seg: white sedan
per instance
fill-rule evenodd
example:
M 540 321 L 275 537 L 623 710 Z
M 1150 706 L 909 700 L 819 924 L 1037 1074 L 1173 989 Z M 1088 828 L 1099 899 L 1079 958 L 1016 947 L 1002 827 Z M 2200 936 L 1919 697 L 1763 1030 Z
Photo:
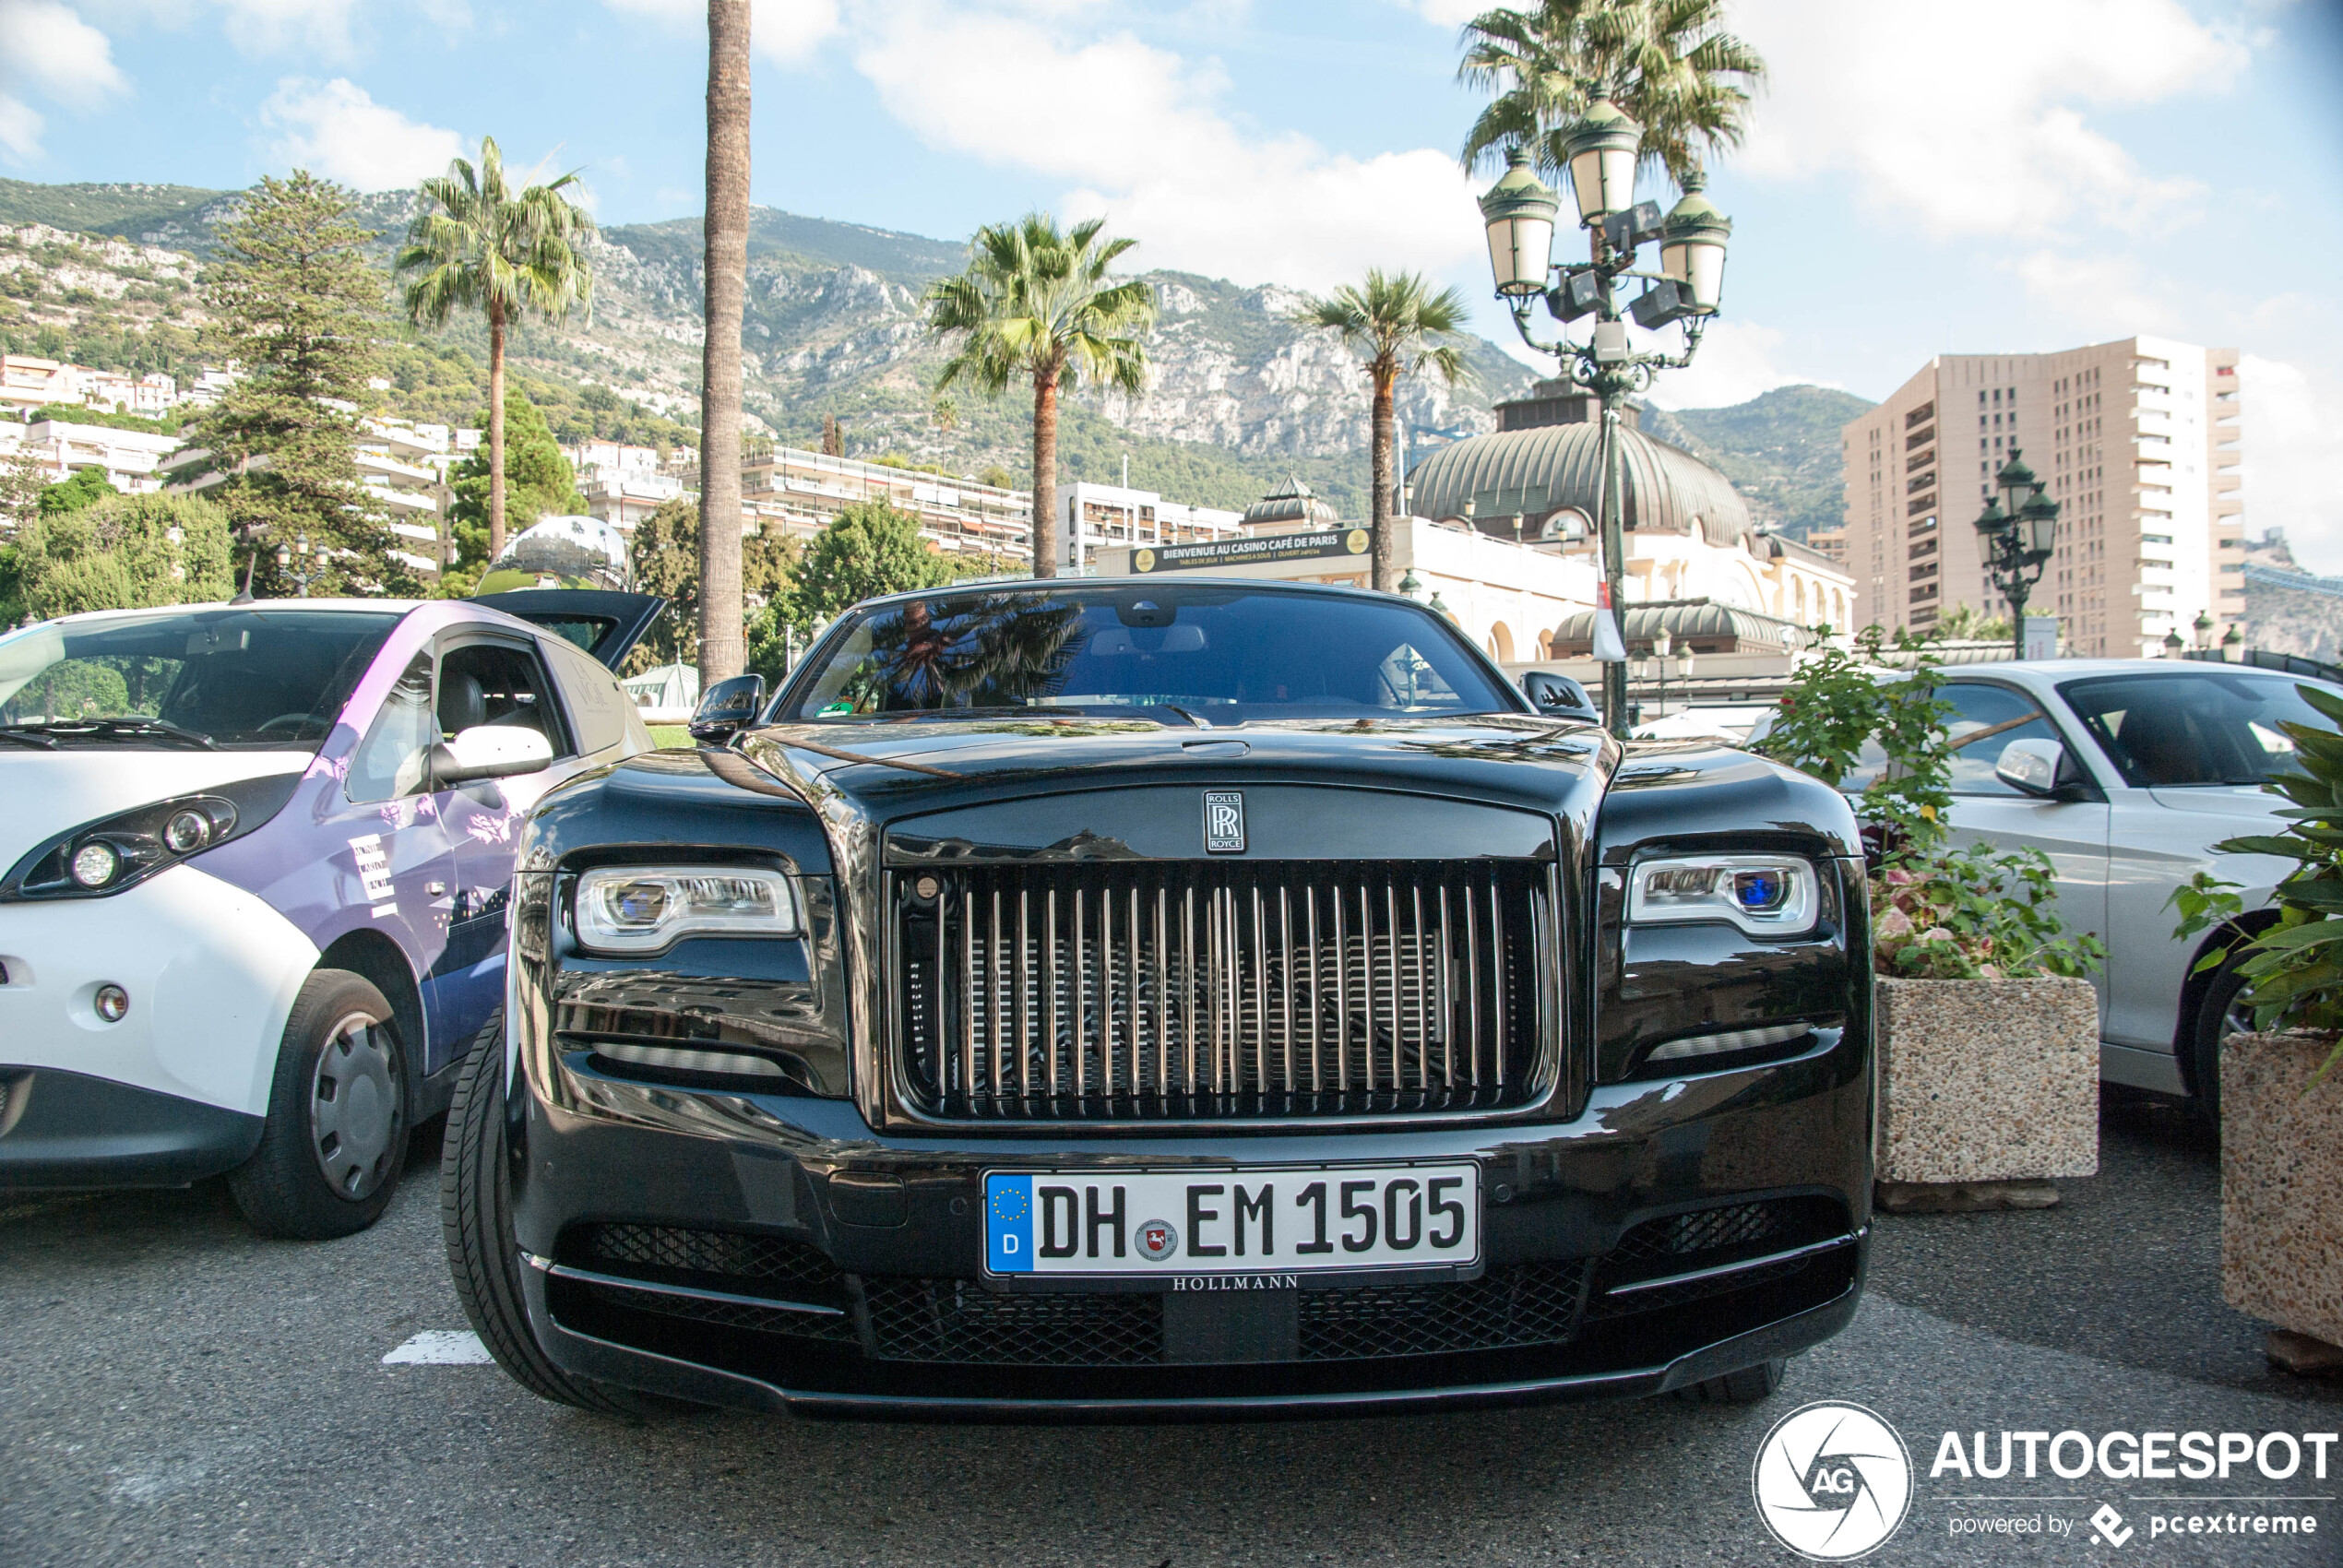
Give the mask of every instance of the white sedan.
M 2109 956 L 2093 978 L 2100 995 L 2101 1080 L 2194 1099 L 2207 1113 L 2218 1113 L 2218 1045 L 2226 1032 L 2248 1026 L 2236 1004 L 2241 983 L 2233 967 L 2195 974 L 2198 956 L 2235 932 L 2217 932 L 2176 942 L 2170 895 L 2200 870 L 2241 885 L 2248 932 L 2276 920 L 2270 891 L 2294 863 L 2268 856 L 2218 854 L 2211 846 L 2233 837 L 2274 832 L 2282 801 L 2259 788 L 2266 777 L 2293 768 L 2295 749 L 2278 727 L 2288 720 L 2332 729 L 2297 693 L 2298 678 L 2245 667 L 2194 661 L 2059 659 L 1954 667 L 1940 673 L 1938 695 L 1954 707 L 1951 825 L 1957 839 L 2040 849 L 2056 868 L 2058 912 L 2070 930 L 2100 934 Z M 1851 794 L 1870 782 L 1882 760 L 1875 750 L 1840 786 Z

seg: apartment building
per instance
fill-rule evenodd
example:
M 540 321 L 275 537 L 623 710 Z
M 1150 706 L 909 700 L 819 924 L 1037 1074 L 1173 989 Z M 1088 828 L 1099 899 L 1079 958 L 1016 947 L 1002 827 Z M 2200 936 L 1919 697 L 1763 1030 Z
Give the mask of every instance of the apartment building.
M 961 479 L 779 445 L 752 455 L 743 465 L 743 505 L 759 529 L 775 527 L 789 534 L 810 534 L 827 527 L 847 506 L 865 500 L 880 500 L 919 517 L 922 533 L 940 551 L 984 552 L 1019 561 L 1030 559 L 1031 500 L 1029 493 Z M 685 488 L 697 489 L 696 468 L 679 475 Z
M 82 469 L 100 469 L 113 489 L 127 493 L 155 493 L 164 486 L 164 458 L 181 445 L 178 437 L 44 418 L 26 425 L 0 422 L 0 456 L 30 455 L 39 465 L 44 482 L 58 482 Z
M 1060 566 L 1079 567 L 1094 564 L 1102 550 L 1213 542 L 1237 537 L 1244 518 L 1242 513 L 1165 501 L 1155 492 L 1076 481 L 1059 489 Z
M 1857 624 L 1927 631 L 1957 603 L 2004 615 L 2008 610 L 1987 574 L 1974 521 L 1992 495 L 1995 473 L 2017 451 L 2062 506 L 2057 548 L 2028 603 L 2028 613 L 2057 616 L 2064 652 L 2079 656 L 2158 656 L 2169 632 L 2187 637 L 2200 612 L 2222 630 L 2243 615 L 2243 507 L 2238 494 L 2241 433 L 2238 351 L 2143 336 L 2045 354 L 1941 356 L 1841 433 L 1846 490 L 1844 560 L 1858 587 Z

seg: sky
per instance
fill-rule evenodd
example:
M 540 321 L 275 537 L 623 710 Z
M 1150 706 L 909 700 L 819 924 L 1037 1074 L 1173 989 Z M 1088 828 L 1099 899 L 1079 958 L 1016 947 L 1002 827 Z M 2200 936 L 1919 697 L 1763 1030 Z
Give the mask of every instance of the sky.
M 1727 0 L 1726 19 L 1769 64 L 1746 144 L 1721 160 L 1708 194 L 1735 221 L 1722 313 L 1691 370 L 1662 376 L 1651 398 L 1673 407 L 1724 406 L 1799 381 L 1883 398 L 1938 353 L 2034 352 L 2147 333 L 2243 350 L 2245 513 L 2249 532 L 2281 525 L 2305 565 L 2343 573 L 2343 0 Z M 1455 81 L 1457 29 L 1481 0 L 756 0 L 753 199 L 786 210 L 953 239 L 1036 207 L 1137 238 L 1135 264 L 1322 291 L 1373 266 L 1414 267 L 1463 289 L 1485 334 L 1524 353 L 1491 294 L 1475 196 L 1493 175 L 1462 172 L 1454 155 L 1481 100 Z M 42 182 L 145 180 L 228 189 L 297 165 L 369 190 L 409 185 L 492 134 L 515 163 L 580 172 L 597 217 L 610 225 L 696 214 L 702 172 L 705 10 L 682 0 L 0 0 L 0 174 Z

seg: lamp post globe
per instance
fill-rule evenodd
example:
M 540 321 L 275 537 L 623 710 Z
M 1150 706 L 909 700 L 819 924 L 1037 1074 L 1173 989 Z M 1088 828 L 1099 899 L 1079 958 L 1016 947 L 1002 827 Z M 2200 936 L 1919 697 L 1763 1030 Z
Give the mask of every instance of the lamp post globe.
M 1679 282 L 1698 314 L 1714 314 L 1719 308 L 1725 255 L 1732 224 L 1705 196 L 1705 176 L 1696 170 L 1683 178 L 1683 196 L 1665 219 L 1660 252 L 1662 275 Z
M 1516 147 L 1507 154 L 1507 171 L 1480 200 L 1496 291 L 1503 298 L 1526 298 L 1544 291 L 1551 266 L 1553 228 L 1560 203 L 1558 195 L 1537 178 L 1527 152 Z
M 2241 628 L 2233 622 L 2228 628 L 2219 643 L 2223 662 L 2240 662 L 2240 650 L 2243 642 L 2243 637 Z
M 1564 152 L 1572 189 L 1583 226 L 1594 227 L 1608 214 L 1632 207 L 1635 167 L 1639 158 L 1643 127 L 1607 99 L 1596 101 L 1564 140 Z
M 2186 646 L 2176 626 L 2165 636 L 2162 645 L 2167 658 L 2178 658 Z
M 2022 462 L 2018 450 L 2013 447 L 2005 463 L 1997 474 L 1995 483 L 2000 494 L 2003 511 L 2011 517 L 2016 517 L 2033 496 L 2043 489 L 2032 469 Z
M 2011 520 L 2004 511 L 1998 497 L 1990 498 L 1984 510 L 1975 521 L 1975 526 L 1983 540 L 1989 559 L 1992 552 L 1994 540 L 2010 528 Z
M 2214 624 L 2207 612 L 2201 610 L 2192 625 L 2195 648 L 2200 651 L 2207 650 L 2211 647 Z
M 2022 545 L 2029 562 L 2046 561 L 2054 550 L 2059 505 L 2038 489 L 2020 509 L 2018 518 Z

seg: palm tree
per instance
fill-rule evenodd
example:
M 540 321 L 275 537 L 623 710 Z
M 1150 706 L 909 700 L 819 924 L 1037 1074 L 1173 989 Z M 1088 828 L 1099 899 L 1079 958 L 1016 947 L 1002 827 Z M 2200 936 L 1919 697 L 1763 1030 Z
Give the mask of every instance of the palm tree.
M 741 672 L 747 659 L 743 612 L 741 470 L 743 399 L 742 328 L 745 290 L 751 147 L 751 0 L 709 0 L 707 120 L 701 516 L 700 671 L 703 688 Z
M 403 303 L 412 323 L 440 328 L 458 307 L 484 309 L 489 326 L 490 561 L 501 554 L 505 538 L 505 353 L 506 327 L 531 311 L 557 322 L 581 303 L 589 306 L 594 278 L 580 244 L 595 228 L 591 218 L 560 193 L 577 179 L 577 172 L 512 193 L 497 143 L 484 137 L 478 168 L 463 158 L 453 159 L 446 174 L 424 180 L 420 191 L 423 206 L 395 261 L 398 274 L 417 273 L 404 285 Z
M 1465 166 L 1498 161 L 1509 148 L 1529 148 L 1540 171 L 1558 180 L 1564 173 L 1563 140 L 1592 103 L 1606 97 L 1643 126 L 1643 167 L 1662 168 L 1678 183 L 1701 167 L 1704 156 L 1741 143 L 1751 89 L 1762 80 L 1766 65 L 1753 47 L 1722 28 L 1723 0 L 1540 0 L 1532 7 L 1492 9 L 1464 26 L 1460 81 L 1495 95 L 1469 131 L 1461 154 Z
M 1395 386 L 1400 375 L 1427 368 L 1452 386 L 1466 373 L 1459 347 L 1446 339 L 1462 331 L 1469 313 L 1464 299 L 1454 287 L 1433 295 L 1422 276 L 1409 272 L 1390 274 L 1370 267 L 1363 287 L 1346 284 L 1295 314 L 1297 323 L 1339 332 L 1347 344 L 1366 356 L 1366 370 L 1372 385 L 1371 507 L 1372 584 L 1379 591 L 1396 591 L 1397 582 L 1392 521 L 1395 483 Z
M 1014 223 L 981 228 L 971 241 L 972 256 L 964 274 L 934 284 L 928 294 L 930 332 L 958 340 L 957 350 L 937 379 L 939 392 L 964 376 L 995 397 L 1017 376 L 1029 377 L 1033 390 L 1033 570 L 1036 576 L 1054 576 L 1057 568 L 1056 457 L 1059 395 L 1088 381 L 1135 394 L 1144 388 L 1148 359 L 1141 335 L 1153 324 L 1153 291 L 1142 281 L 1107 282 L 1108 267 L 1136 243 L 1127 239 L 1100 240 L 1103 220 L 1093 220 L 1061 233 L 1053 217 L 1037 211 Z

